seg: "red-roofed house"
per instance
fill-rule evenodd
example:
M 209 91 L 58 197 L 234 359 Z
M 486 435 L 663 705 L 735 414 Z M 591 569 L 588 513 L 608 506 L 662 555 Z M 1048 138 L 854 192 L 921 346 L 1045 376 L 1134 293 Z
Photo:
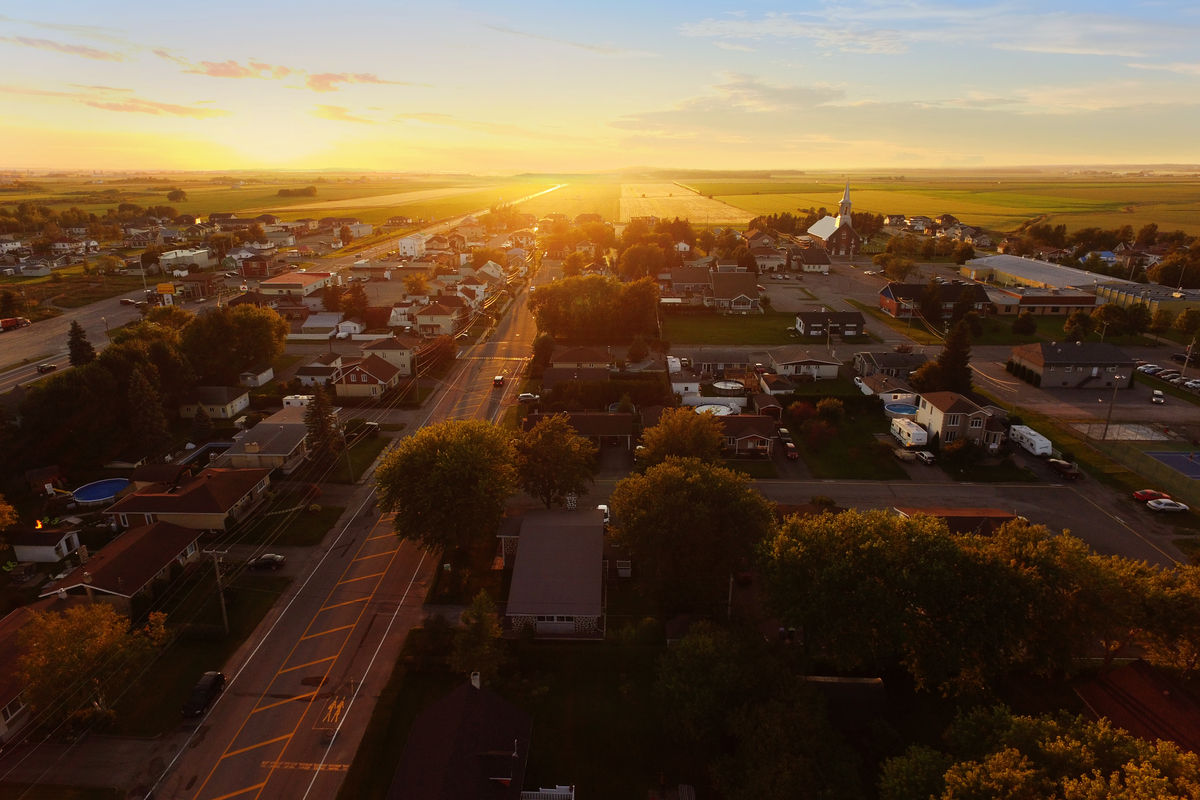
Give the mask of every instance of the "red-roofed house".
M 421 348 L 421 340 L 412 337 L 402 336 L 394 336 L 386 338 L 379 339 L 363 345 L 360 349 L 365 357 L 375 355 L 389 362 L 399 370 L 400 377 L 407 377 L 413 374 L 413 354 Z
M 153 484 L 123 497 L 103 512 L 115 518 L 123 528 L 162 521 L 199 530 L 226 530 L 249 514 L 261 502 L 270 483 L 270 469 L 231 469 L 209 468 L 176 484 Z
M 193 560 L 199 550 L 197 542 L 203 531 L 164 522 L 158 522 L 129 530 L 89 557 L 87 561 L 59 580 L 46 585 L 39 596 L 43 598 L 62 594 L 81 595 L 111 604 L 128 615 L 132 598 L 149 590 L 155 580 L 169 577 L 172 564 L 183 565 Z
M 777 435 L 777 421 L 769 416 L 752 414 L 736 414 L 717 417 L 723 432 L 725 447 L 737 455 L 771 456 L 773 443 Z
M 398 383 L 400 375 L 399 368 L 378 355 L 373 354 L 357 361 L 344 360 L 342 374 L 334 383 L 335 393 L 337 397 L 360 397 L 379 398 Z
M 936 436 L 943 445 L 961 438 L 966 438 L 980 445 L 998 445 L 1004 436 L 1002 431 L 988 428 L 990 414 L 965 397 L 953 392 L 930 392 L 920 396 L 915 421 L 927 429 L 931 437 Z

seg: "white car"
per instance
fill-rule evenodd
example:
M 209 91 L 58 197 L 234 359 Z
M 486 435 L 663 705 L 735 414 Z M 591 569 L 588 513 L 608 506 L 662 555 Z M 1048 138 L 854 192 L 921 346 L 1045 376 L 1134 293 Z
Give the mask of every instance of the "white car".
M 1166 498 L 1158 498 L 1160 499 L 1149 500 L 1146 504 L 1149 509 L 1158 512 L 1185 512 L 1189 510 L 1189 506 L 1174 500 Z
M 609 525 L 611 518 L 609 506 L 606 504 L 601 504 L 596 506 L 597 510 L 602 513 L 602 521 L 605 526 Z
M 1151 402 L 1155 404 L 1165 404 L 1165 398 L 1164 393 L 1160 390 L 1155 389 L 1152 394 Z
M 1161 371 L 1162 368 L 1155 364 L 1146 364 L 1141 366 L 1137 367 L 1137 371 L 1143 373 L 1149 373 L 1153 371 Z

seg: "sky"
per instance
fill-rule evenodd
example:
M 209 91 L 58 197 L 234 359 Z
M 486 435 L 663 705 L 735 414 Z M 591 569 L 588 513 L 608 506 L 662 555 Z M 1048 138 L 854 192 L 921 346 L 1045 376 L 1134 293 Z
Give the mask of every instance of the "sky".
M 1027 165 L 1200 164 L 1200 2 L 1054 2 L 814 2 L 722 4 L 706 0 L 633 2 L 431 2 L 275 3 L 215 0 L 199 4 L 5 1 L 0 12 L 0 168 L 113 170 L 366 169 L 383 171 L 492 173 L 601 171 L 632 167 L 776 170 L 962 168 Z

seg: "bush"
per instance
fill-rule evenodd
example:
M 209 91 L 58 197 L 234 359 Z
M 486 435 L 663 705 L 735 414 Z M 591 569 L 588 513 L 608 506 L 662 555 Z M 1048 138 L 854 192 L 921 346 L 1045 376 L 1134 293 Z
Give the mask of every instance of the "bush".
M 801 426 L 801 432 L 807 447 L 815 451 L 825 450 L 837 435 L 837 428 L 826 420 L 818 419 L 810 419 Z

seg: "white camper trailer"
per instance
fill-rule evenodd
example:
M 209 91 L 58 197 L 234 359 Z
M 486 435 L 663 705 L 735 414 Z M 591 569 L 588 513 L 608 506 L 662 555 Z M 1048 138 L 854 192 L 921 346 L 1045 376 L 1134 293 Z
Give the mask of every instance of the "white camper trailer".
M 1030 453 L 1036 456 L 1051 456 L 1052 448 L 1050 440 L 1033 429 L 1023 425 L 1012 425 L 1009 430 L 1009 438 Z
M 928 433 L 925 428 L 912 420 L 905 418 L 894 418 L 891 423 L 890 433 L 906 448 L 923 447 L 928 444 Z

